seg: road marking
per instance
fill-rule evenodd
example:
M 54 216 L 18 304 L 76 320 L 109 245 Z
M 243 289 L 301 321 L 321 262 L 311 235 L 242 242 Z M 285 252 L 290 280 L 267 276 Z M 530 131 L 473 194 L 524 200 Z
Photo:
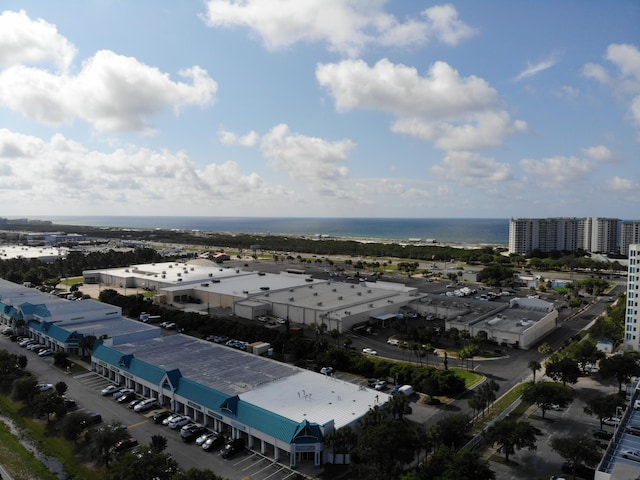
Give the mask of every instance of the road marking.
M 144 424 L 149 422 L 147 421 L 149 420 L 146 420 L 139 422 L 135 424 L 128 426 L 127 428 L 131 429 Z

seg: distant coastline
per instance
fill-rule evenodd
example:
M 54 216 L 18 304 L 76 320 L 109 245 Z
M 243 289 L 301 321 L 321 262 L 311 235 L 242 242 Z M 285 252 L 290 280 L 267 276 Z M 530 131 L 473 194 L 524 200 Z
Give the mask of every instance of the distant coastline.
M 137 216 L 37 216 L 28 219 L 50 221 L 55 225 L 67 225 L 112 228 L 151 229 L 271 235 L 287 235 L 308 237 L 342 239 L 372 242 L 419 243 L 457 245 L 508 245 L 509 219 L 409 218 L 311 218 L 259 217 L 216 217 L 160 216 L 147 217 Z

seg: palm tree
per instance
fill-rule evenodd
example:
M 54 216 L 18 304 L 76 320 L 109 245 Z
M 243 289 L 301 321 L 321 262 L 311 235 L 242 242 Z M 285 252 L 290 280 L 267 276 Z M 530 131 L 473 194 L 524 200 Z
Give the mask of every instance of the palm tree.
M 536 379 L 536 372 L 540 370 L 541 370 L 541 364 L 537 360 L 533 360 L 528 363 L 528 368 L 532 371 L 533 377 L 533 382 L 535 385 Z

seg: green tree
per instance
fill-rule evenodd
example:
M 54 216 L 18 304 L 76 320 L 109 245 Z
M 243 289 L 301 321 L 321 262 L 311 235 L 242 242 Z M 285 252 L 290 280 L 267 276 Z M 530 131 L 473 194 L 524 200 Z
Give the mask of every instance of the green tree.
M 542 410 L 542 418 L 545 418 L 546 411 L 553 407 L 551 405 L 557 405 L 561 407 L 566 407 L 573 399 L 575 395 L 575 391 L 559 383 L 541 381 L 534 384 L 532 383 L 526 385 L 522 397 L 524 401 L 535 404 Z
M 533 377 L 533 383 L 535 383 L 536 379 L 536 372 L 540 370 L 541 370 L 542 367 L 539 361 L 535 360 L 533 360 L 528 363 L 528 368 L 532 371 Z
M 129 452 L 117 456 L 109 471 L 108 478 L 112 480 L 138 480 L 145 479 L 172 480 L 178 478 L 178 466 L 176 461 L 168 454 L 159 452 L 155 452 L 148 448 L 142 447 L 136 454 Z M 209 475 L 197 476 L 185 476 L 180 478 L 198 480 L 223 480 L 207 470 Z
M 351 427 L 347 426 L 333 430 L 326 435 L 324 439 L 324 444 L 333 451 L 333 463 L 340 463 L 344 464 L 346 459 L 346 455 L 352 450 L 357 443 L 358 437 Z M 340 462 L 337 461 L 339 458 Z
M 585 413 L 598 417 L 600 424 L 600 429 L 603 429 L 603 419 L 609 417 L 615 417 L 618 407 L 623 408 L 626 404 L 625 400 L 621 395 L 615 394 L 605 395 L 604 394 L 588 399 L 584 408 Z
M 161 435 L 152 435 L 151 440 L 149 446 L 151 452 L 156 453 L 160 453 L 164 451 L 167 447 L 168 442 L 167 438 Z
M 576 384 L 581 373 L 578 362 L 567 356 L 554 355 L 546 362 L 546 367 L 545 371 L 546 375 L 556 381 L 560 381 L 565 386 L 567 383 Z
M 596 342 L 591 339 L 587 338 L 577 342 L 571 342 L 564 350 L 566 355 L 577 362 L 583 373 L 587 373 L 587 366 L 590 364 L 595 364 L 606 356 L 603 352 L 596 347 Z
M 64 381 L 60 381 L 55 384 L 55 390 L 57 394 L 61 396 L 65 394 L 68 389 L 67 385 Z
M 573 465 L 573 473 L 575 478 L 576 467 L 583 464 L 589 467 L 593 467 L 597 465 L 600 460 L 602 455 L 594 439 L 584 435 L 571 435 L 569 436 L 552 438 L 551 448 Z
M 638 355 L 635 353 L 630 351 L 626 351 L 621 355 L 616 355 L 600 360 L 598 376 L 603 379 L 615 379 L 618 383 L 618 390 L 620 394 L 622 391 L 622 384 L 630 381 L 632 377 L 640 375 L 640 365 L 638 365 Z
M 124 425 L 118 423 L 114 423 L 105 426 L 99 429 L 94 429 L 89 432 L 87 436 L 90 443 L 90 450 L 98 465 L 103 465 L 109 468 L 114 452 L 111 450 L 115 443 L 128 437 L 129 433 Z
M 89 415 L 84 412 L 74 412 L 64 417 L 62 421 L 61 428 L 62 434 L 65 439 L 76 443 L 83 429 L 83 424 L 87 423 L 89 419 Z
M 393 394 L 389 400 L 384 406 L 383 408 L 390 414 L 392 418 L 396 418 L 401 420 L 405 414 L 410 414 L 411 412 L 410 402 L 406 395 L 400 392 L 396 392 L 398 393 Z
M 38 393 L 34 398 L 31 404 L 35 417 L 39 417 L 46 416 L 47 422 L 50 422 L 50 415 L 55 413 L 58 418 L 60 418 L 64 416 L 66 412 L 66 408 L 63 399 L 56 391 L 51 390 L 44 392 Z
M 486 442 L 490 445 L 499 444 L 500 450 L 504 453 L 506 462 L 509 462 L 509 456 L 515 453 L 515 451 L 525 448 L 532 450 L 536 450 L 536 429 L 526 421 L 518 421 L 508 418 L 496 422 L 485 431 L 484 436 Z
M 445 447 L 440 447 L 431 455 L 427 461 L 421 463 L 416 470 L 401 477 L 401 480 L 489 480 L 495 479 L 495 472 L 492 471 L 487 461 L 482 458 L 479 452 L 464 449 L 459 451 Z
M 465 414 L 452 414 L 443 418 L 430 428 L 428 432 L 429 437 L 433 446 L 437 448 L 441 446 L 453 449 L 457 449 L 463 445 L 469 440 L 468 436 L 471 429 L 471 425 L 469 416 Z
M 363 428 L 359 436 L 357 445 L 351 452 L 351 468 L 361 478 L 376 480 L 399 478 L 405 465 L 411 462 L 416 455 L 419 443 L 416 433 L 404 421 L 385 417 L 380 422 Z
M 12 399 L 17 401 L 21 401 L 27 404 L 29 404 L 33 399 L 38 392 L 38 390 L 36 387 L 37 383 L 37 379 L 32 376 L 28 376 L 17 379 L 13 384 Z

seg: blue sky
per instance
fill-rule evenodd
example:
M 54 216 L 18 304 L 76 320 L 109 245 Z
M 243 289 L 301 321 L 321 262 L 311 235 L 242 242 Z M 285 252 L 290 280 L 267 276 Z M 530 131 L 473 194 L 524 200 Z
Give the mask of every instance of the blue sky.
M 130 215 L 487 218 L 566 216 L 599 216 L 640 219 L 640 3 L 635 0 L 463 1 L 449 3 L 370 0 L 273 0 L 147 1 L 89 0 L 81 2 L 22 1 L 2 0 L 0 12 L 0 216 L 93 215 Z

